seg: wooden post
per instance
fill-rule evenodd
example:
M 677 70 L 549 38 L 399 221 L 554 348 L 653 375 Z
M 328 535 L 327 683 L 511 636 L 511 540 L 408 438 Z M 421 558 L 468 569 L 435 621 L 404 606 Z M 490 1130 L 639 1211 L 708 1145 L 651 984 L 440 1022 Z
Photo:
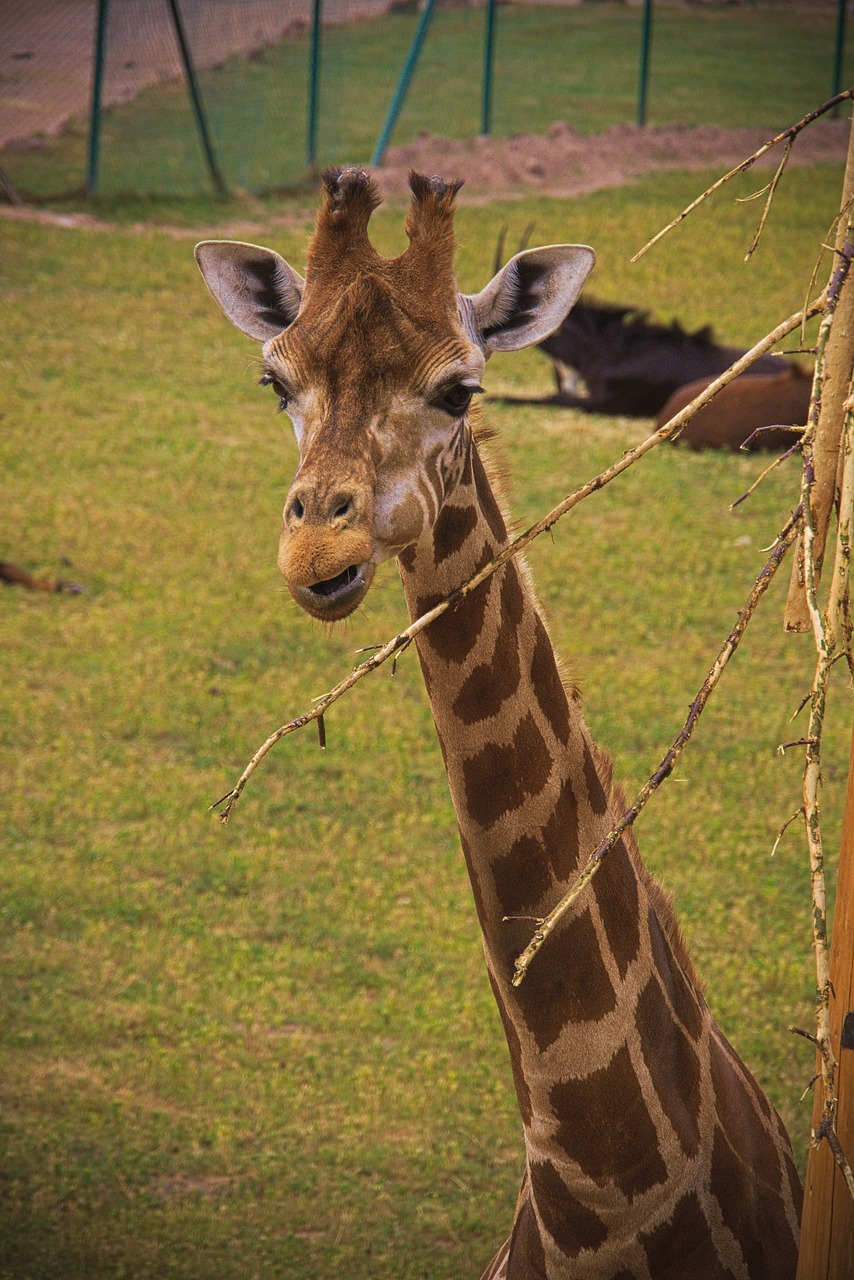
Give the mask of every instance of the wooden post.
M 854 740 L 853 736 L 830 953 L 830 974 L 832 985 L 830 1008 L 831 1044 L 838 1062 L 837 1077 L 838 1110 L 836 1129 L 842 1148 L 851 1163 L 854 1158 Z M 827 1142 L 823 1140 L 817 1148 L 811 1148 L 808 1161 L 797 1280 L 850 1280 L 854 1275 L 854 1202 Z M 817 1084 L 812 1121 L 814 1130 L 821 1122 L 823 1098 Z

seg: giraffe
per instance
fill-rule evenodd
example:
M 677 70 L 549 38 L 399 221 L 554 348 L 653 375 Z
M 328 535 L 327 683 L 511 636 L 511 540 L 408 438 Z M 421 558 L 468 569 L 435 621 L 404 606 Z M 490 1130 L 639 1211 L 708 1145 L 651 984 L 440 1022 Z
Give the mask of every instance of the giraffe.
M 511 1232 L 481 1280 L 758 1280 L 782 1280 L 795 1274 L 801 1191 L 787 1136 L 773 1107 L 713 1021 L 666 895 L 652 879 L 627 833 L 545 946 L 520 987 L 511 985 L 515 958 L 529 938 L 531 925 L 512 917 L 544 917 L 611 824 L 621 798 L 612 785 L 610 759 L 592 742 L 577 694 L 554 652 L 526 565 L 513 558 L 419 634 L 416 644 L 446 769 L 479 921 L 488 976 L 503 1021 L 524 1135 L 525 1170 Z M 411 173 L 406 251 L 390 260 L 375 252 L 367 226 L 380 197 L 371 179 L 359 169 L 328 170 L 304 279 L 274 251 L 234 242 L 202 241 L 195 254 L 208 287 L 229 320 L 262 345 L 263 377 L 293 421 L 301 461 L 284 503 L 278 562 L 294 600 L 313 617 L 332 622 L 349 616 L 367 594 L 377 562 L 396 557 L 410 615 L 417 618 L 483 566 L 508 542 L 506 518 L 473 404 L 490 354 L 530 346 L 554 330 L 577 297 L 596 257 L 587 246 L 559 245 L 519 252 L 477 295 L 459 295 L 454 274 L 456 183 Z

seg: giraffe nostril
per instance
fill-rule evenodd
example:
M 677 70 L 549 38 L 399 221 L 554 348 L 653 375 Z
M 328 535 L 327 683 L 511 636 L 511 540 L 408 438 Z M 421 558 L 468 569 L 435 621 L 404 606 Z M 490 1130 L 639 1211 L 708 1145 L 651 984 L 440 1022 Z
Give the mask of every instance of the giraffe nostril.
M 334 518 L 343 518 L 351 514 L 353 507 L 352 499 L 347 498 L 340 501 L 333 511 Z
M 290 514 L 297 520 L 302 520 L 305 513 L 303 502 L 298 497 L 294 497 L 291 502 L 290 507 Z

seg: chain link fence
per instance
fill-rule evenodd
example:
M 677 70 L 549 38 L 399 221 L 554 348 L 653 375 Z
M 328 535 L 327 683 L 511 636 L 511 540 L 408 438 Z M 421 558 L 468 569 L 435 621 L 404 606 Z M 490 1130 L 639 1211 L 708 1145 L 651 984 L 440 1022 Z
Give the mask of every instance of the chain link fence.
M 191 194 L 210 186 L 258 192 L 287 187 L 325 164 L 378 162 L 385 146 L 411 141 L 424 131 L 455 138 L 543 131 L 560 119 L 586 134 L 636 118 L 639 111 L 652 123 L 784 125 L 844 85 L 846 0 L 727 4 L 577 3 L 496 4 L 486 0 L 233 0 L 6 0 L 0 7 L 0 177 L 7 195 L 44 199 L 79 192 L 134 195 Z

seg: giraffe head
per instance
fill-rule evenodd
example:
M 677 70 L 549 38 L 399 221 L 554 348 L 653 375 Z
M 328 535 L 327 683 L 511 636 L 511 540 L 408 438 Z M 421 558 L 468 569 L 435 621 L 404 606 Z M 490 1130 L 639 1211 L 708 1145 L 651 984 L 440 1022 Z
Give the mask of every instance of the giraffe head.
M 459 184 L 410 174 L 412 199 L 405 226 L 410 245 L 402 255 L 388 260 L 377 253 L 368 237 L 368 221 L 380 198 L 371 179 L 358 168 L 324 174 L 324 195 L 308 254 L 305 279 L 274 251 L 238 242 L 202 241 L 195 256 L 209 289 L 229 320 L 262 344 L 263 383 L 272 387 L 294 424 L 301 462 L 285 501 L 278 563 L 294 599 L 311 615 L 331 622 L 348 616 L 367 594 L 376 565 L 413 545 L 431 526 L 462 473 L 469 433 L 467 414 L 491 352 L 515 350 L 540 341 L 557 327 L 575 301 L 596 257 L 587 246 L 561 245 L 529 250 L 515 256 L 479 294 L 460 295 L 455 282 L 453 214 Z

